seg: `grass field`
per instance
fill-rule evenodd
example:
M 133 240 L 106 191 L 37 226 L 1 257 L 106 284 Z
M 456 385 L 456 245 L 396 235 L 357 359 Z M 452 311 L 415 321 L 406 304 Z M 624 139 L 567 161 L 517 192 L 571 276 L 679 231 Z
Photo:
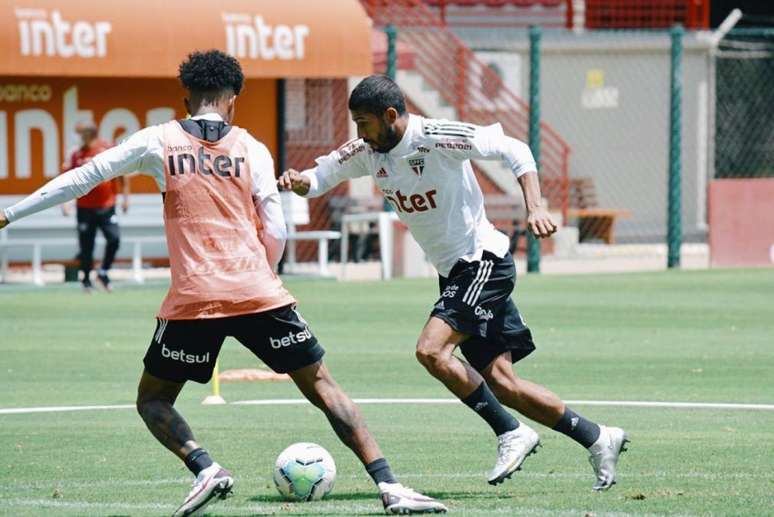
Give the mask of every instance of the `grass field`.
M 634 441 L 620 463 L 619 484 L 605 494 L 591 493 L 592 475 L 584 450 L 564 437 L 537 425 L 545 445 L 510 482 L 492 489 L 483 478 L 495 459 L 495 441 L 489 430 L 463 405 L 364 405 L 363 412 L 401 480 L 444 500 L 453 512 L 462 515 L 774 515 L 774 411 L 598 407 L 578 405 L 575 409 L 597 421 L 625 426 Z M 763 403 L 774 404 L 774 271 L 748 270 L 591 276 L 531 277 L 520 280 L 516 300 L 536 338 L 539 349 L 516 368 L 522 376 L 547 385 L 566 399 Z M 133 409 L 0 415 L 0 515 L 169 515 L 187 494 L 191 477 L 182 465 L 153 440 Z M 132 404 L 142 358 L 154 328 L 154 316 L 165 291 L 164 286 L 124 287 L 112 295 L 83 296 L 76 288 L 0 288 L 0 408 L 48 406 Z M 381 506 L 364 470 L 311 406 L 200 405 L 210 387 L 192 384 L 183 391 L 179 404 L 201 442 L 238 477 L 234 498 L 213 507 L 211 515 L 361 515 L 381 513 Z M 288 282 L 312 328 L 328 351 L 326 360 L 340 383 L 355 398 L 448 398 L 449 394 L 420 368 L 413 356 L 414 340 L 435 298 L 435 282 L 345 283 L 294 280 Z M 315 441 L 329 449 L 336 460 L 340 474 L 332 496 L 322 503 L 290 504 L 281 502 L 271 482 L 271 467 L 278 452 L 294 441 Z M 292 383 L 223 384 L 223 394 L 228 401 L 299 397 Z M 221 368 L 254 367 L 252 356 L 229 340 L 221 357 Z

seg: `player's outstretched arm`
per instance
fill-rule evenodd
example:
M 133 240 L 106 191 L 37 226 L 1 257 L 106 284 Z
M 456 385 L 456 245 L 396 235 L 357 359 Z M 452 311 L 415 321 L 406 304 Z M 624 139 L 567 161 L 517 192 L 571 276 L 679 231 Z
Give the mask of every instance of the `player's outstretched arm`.
M 315 160 L 316 166 L 301 172 L 291 169 L 284 171 L 278 179 L 277 183 L 280 190 L 292 191 L 299 195 L 306 197 L 318 197 L 329 191 L 342 182 L 369 174 L 369 170 L 367 158 L 368 152 L 367 145 L 360 139 L 348 142 L 336 150 Z
M 532 171 L 522 174 L 517 178 L 522 189 L 527 210 L 527 224 L 530 232 L 537 238 L 544 238 L 548 237 L 557 231 L 557 227 L 547 209 L 543 204 L 537 172 Z
M 148 150 L 148 139 L 156 127 L 151 127 L 139 131 L 121 144 L 100 153 L 87 163 L 64 174 L 57 176 L 35 192 L 19 202 L 3 211 L 4 226 L 16 220 L 77 198 L 87 193 L 101 182 L 138 170 L 143 170 L 142 159 Z

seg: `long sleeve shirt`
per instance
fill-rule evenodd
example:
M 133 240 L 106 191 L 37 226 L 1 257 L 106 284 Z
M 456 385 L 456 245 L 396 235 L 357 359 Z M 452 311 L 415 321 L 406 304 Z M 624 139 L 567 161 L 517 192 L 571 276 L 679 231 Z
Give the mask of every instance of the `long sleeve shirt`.
M 458 260 L 479 260 L 485 249 L 501 257 L 509 250 L 509 239 L 488 221 L 484 209 L 483 196 L 471 166 L 470 159 L 501 160 L 508 166 L 516 177 L 538 170 L 533 155 L 525 143 L 505 135 L 500 124 L 483 127 L 460 122 L 428 119 L 410 114 L 407 128 L 399 143 L 387 153 L 376 152 L 361 139 L 351 141 L 337 150 L 317 159 L 315 167 L 302 172 L 310 181 L 309 197 L 320 196 L 344 180 L 371 175 L 379 189 L 393 206 L 400 220 L 405 224 L 440 274 L 446 276 Z
M 97 155 L 87 163 L 55 178 L 26 198 L 4 210 L 5 216 L 11 223 L 21 218 L 82 196 L 102 182 L 137 171 L 153 177 L 161 193 L 166 191 L 164 167 L 163 133 L 160 125 L 141 129 L 120 144 Z M 275 179 L 273 160 L 268 148 L 245 132 L 246 143 L 252 174 L 252 187 L 255 209 L 263 225 L 260 237 L 266 249 L 269 262 L 275 268 L 281 257 L 287 236 L 287 231 Z M 223 120 L 219 115 L 212 113 L 192 118 L 196 119 Z

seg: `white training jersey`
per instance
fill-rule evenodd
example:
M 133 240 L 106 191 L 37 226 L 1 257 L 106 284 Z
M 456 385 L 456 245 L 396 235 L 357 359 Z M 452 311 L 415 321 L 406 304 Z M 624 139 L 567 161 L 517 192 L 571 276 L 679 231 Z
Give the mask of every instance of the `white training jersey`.
M 361 139 L 351 141 L 331 153 L 316 160 L 317 166 L 302 173 L 310 178 L 309 198 L 321 195 L 347 179 L 370 175 L 440 274 L 447 277 L 457 260 L 479 260 L 485 249 L 501 257 L 508 252 L 509 238 L 495 228 L 486 218 L 482 193 L 471 166 L 470 159 L 503 160 L 517 177 L 537 169 L 533 155 L 525 143 L 505 135 L 499 123 L 484 127 L 466 123 L 429 119 L 409 114 L 408 126 L 400 142 L 387 153 L 376 152 Z

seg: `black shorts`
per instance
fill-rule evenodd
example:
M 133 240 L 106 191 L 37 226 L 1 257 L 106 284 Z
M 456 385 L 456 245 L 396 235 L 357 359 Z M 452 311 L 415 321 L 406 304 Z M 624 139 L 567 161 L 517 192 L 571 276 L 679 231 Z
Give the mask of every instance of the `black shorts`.
M 324 356 L 324 351 L 304 320 L 292 305 L 264 312 L 224 318 L 189 320 L 158 320 L 156 330 L 144 359 L 145 369 L 153 376 L 173 382 L 183 382 L 190 380 L 204 384 L 210 380 L 218 354 L 226 337 L 233 337 L 250 350 L 275 372 L 282 373 L 291 372 L 319 361 Z
M 471 336 L 460 345 L 460 350 L 468 362 L 477 370 L 481 371 L 502 353 L 509 352 L 514 363 L 531 353 L 535 348 L 532 337 L 511 297 L 515 284 L 516 272 L 512 256 L 508 253 L 502 258 L 485 251 L 480 261 L 468 262 L 460 259 L 451 270 L 448 277 L 439 277 L 440 297 L 430 315 L 440 318 L 457 331 Z

